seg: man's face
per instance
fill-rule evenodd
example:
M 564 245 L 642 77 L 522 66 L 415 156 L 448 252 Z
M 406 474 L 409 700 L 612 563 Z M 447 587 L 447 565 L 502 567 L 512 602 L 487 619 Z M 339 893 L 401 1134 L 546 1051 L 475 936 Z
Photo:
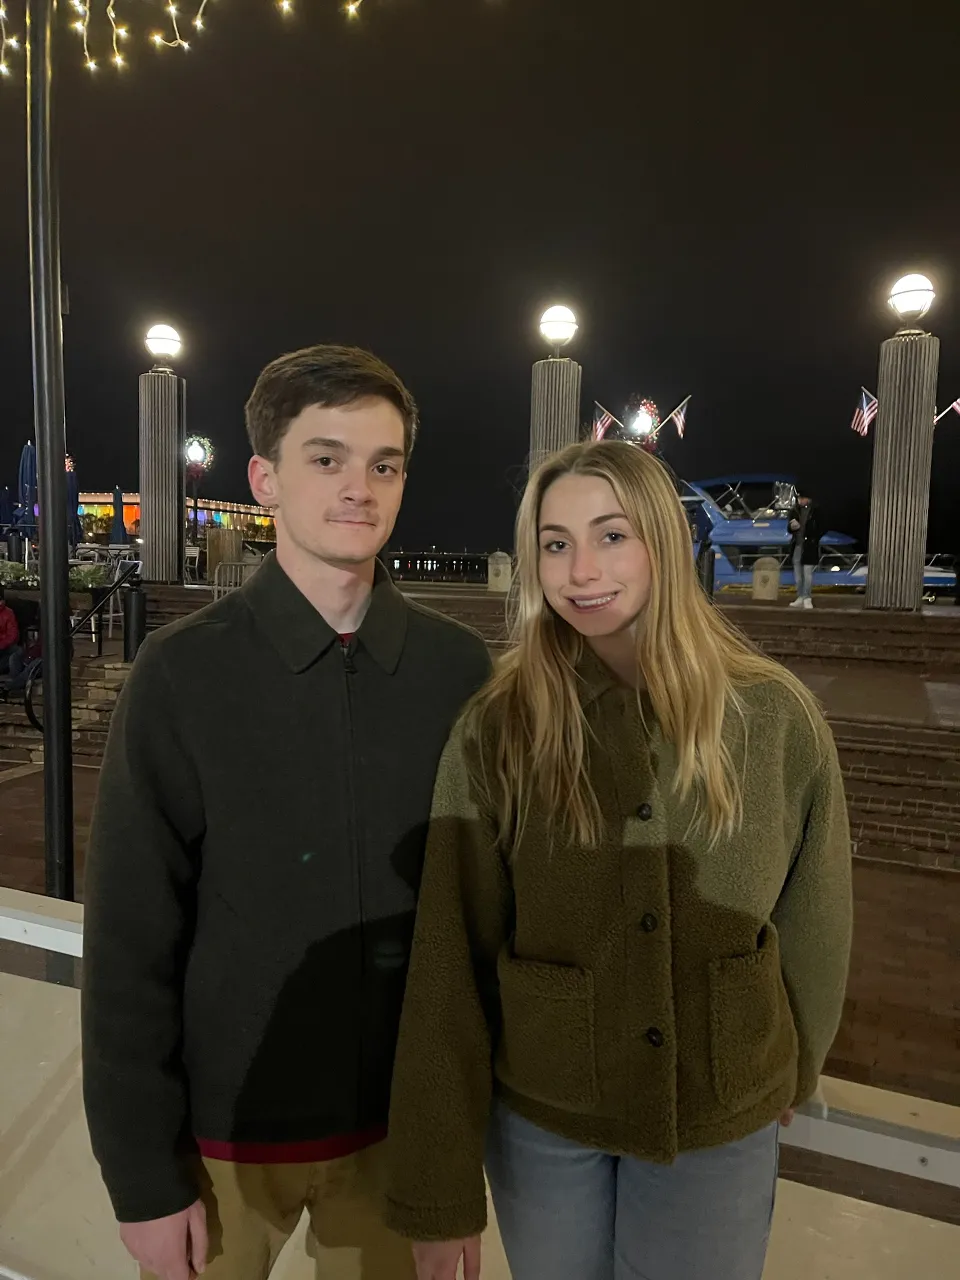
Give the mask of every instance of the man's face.
M 262 505 L 274 508 L 279 540 L 287 539 L 302 551 L 328 563 L 345 566 L 361 565 L 374 558 L 390 537 L 400 506 L 405 480 L 404 457 L 404 424 L 400 412 L 387 400 L 370 397 L 344 407 L 309 406 L 290 425 L 282 441 L 276 464 L 255 456 L 249 466 L 249 481 L 256 500 Z

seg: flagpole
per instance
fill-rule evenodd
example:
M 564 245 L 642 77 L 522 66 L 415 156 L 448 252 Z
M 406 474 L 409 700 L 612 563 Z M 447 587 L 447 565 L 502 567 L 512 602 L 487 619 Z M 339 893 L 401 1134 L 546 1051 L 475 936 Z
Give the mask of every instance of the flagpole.
M 681 411 L 692 399 L 692 394 L 686 397 L 676 407 L 660 424 L 657 430 L 657 435 L 663 428 L 666 424 L 675 419 L 675 415 Z

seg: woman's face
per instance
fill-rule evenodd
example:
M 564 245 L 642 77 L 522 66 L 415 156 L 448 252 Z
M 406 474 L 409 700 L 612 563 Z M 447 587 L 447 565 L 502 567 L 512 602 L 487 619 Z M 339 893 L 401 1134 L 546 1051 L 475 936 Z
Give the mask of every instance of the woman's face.
M 601 637 L 624 630 L 634 623 L 648 602 L 651 583 L 650 561 L 646 547 L 633 530 L 606 479 L 590 476 L 566 475 L 555 481 L 544 494 L 539 517 L 539 575 L 544 597 L 556 613 L 586 637 Z

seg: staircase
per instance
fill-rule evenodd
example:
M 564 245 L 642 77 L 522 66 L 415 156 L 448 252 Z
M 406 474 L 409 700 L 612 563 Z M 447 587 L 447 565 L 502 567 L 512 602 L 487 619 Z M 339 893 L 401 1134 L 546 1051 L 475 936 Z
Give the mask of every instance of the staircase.
M 832 719 L 831 723 L 838 749 L 844 778 L 855 850 L 861 858 L 960 872 L 960 730 L 897 726 Z
M 75 764 L 97 767 L 101 763 L 111 716 L 129 667 L 116 661 L 78 660 L 72 664 L 73 753 Z M 0 704 L 0 770 L 22 764 L 40 764 L 43 760 L 43 738 L 29 722 L 21 700 L 11 697 L 10 701 Z M 34 703 L 39 719 L 43 721 L 42 691 Z
M 147 631 L 152 631 L 181 619 L 211 603 L 213 598 L 212 589 L 206 586 L 190 587 L 171 585 L 148 584 L 146 588 L 147 598 Z

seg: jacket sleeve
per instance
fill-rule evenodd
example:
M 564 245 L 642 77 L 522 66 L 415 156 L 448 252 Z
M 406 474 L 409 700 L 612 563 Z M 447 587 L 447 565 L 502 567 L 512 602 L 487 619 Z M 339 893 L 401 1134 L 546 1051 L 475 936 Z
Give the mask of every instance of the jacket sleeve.
M 819 759 L 808 794 L 800 847 L 772 917 L 780 938 L 782 968 L 799 1039 L 799 1070 L 795 1106 L 814 1095 L 822 1068 L 839 1027 L 845 993 L 852 934 L 852 854 L 843 781 L 832 735 L 824 721 L 820 726 Z
M 19 629 L 16 617 L 12 610 L 8 608 L 0 608 L 0 650 L 12 647 L 19 642 Z
M 166 673 L 162 649 L 151 640 L 144 646 L 121 694 L 111 722 L 86 860 L 82 1024 L 84 1099 L 93 1148 L 119 1221 L 145 1221 L 179 1212 L 196 1200 L 197 1188 L 181 1149 L 188 1126 L 188 1094 L 181 1052 L 183 974 L 191 939 L 203 812 L 199 781 L 178 727 L 175 690 Z
M 472 798 L 459 726 L 445 750 L 438 774 L 393 1083 L 388 1146 L 387 1223 L 392 1229 L 414 1241 L 450 1241 L 481 1232 L 486 1224 L 486 1197 L 483 1170 L 484 1150 L 492 1093 L 492 1054 L 499 1026 L 498 956 L 507 939 L 512 899 L 507 871 L 498 849 L 493 822 L 479 812 Z

